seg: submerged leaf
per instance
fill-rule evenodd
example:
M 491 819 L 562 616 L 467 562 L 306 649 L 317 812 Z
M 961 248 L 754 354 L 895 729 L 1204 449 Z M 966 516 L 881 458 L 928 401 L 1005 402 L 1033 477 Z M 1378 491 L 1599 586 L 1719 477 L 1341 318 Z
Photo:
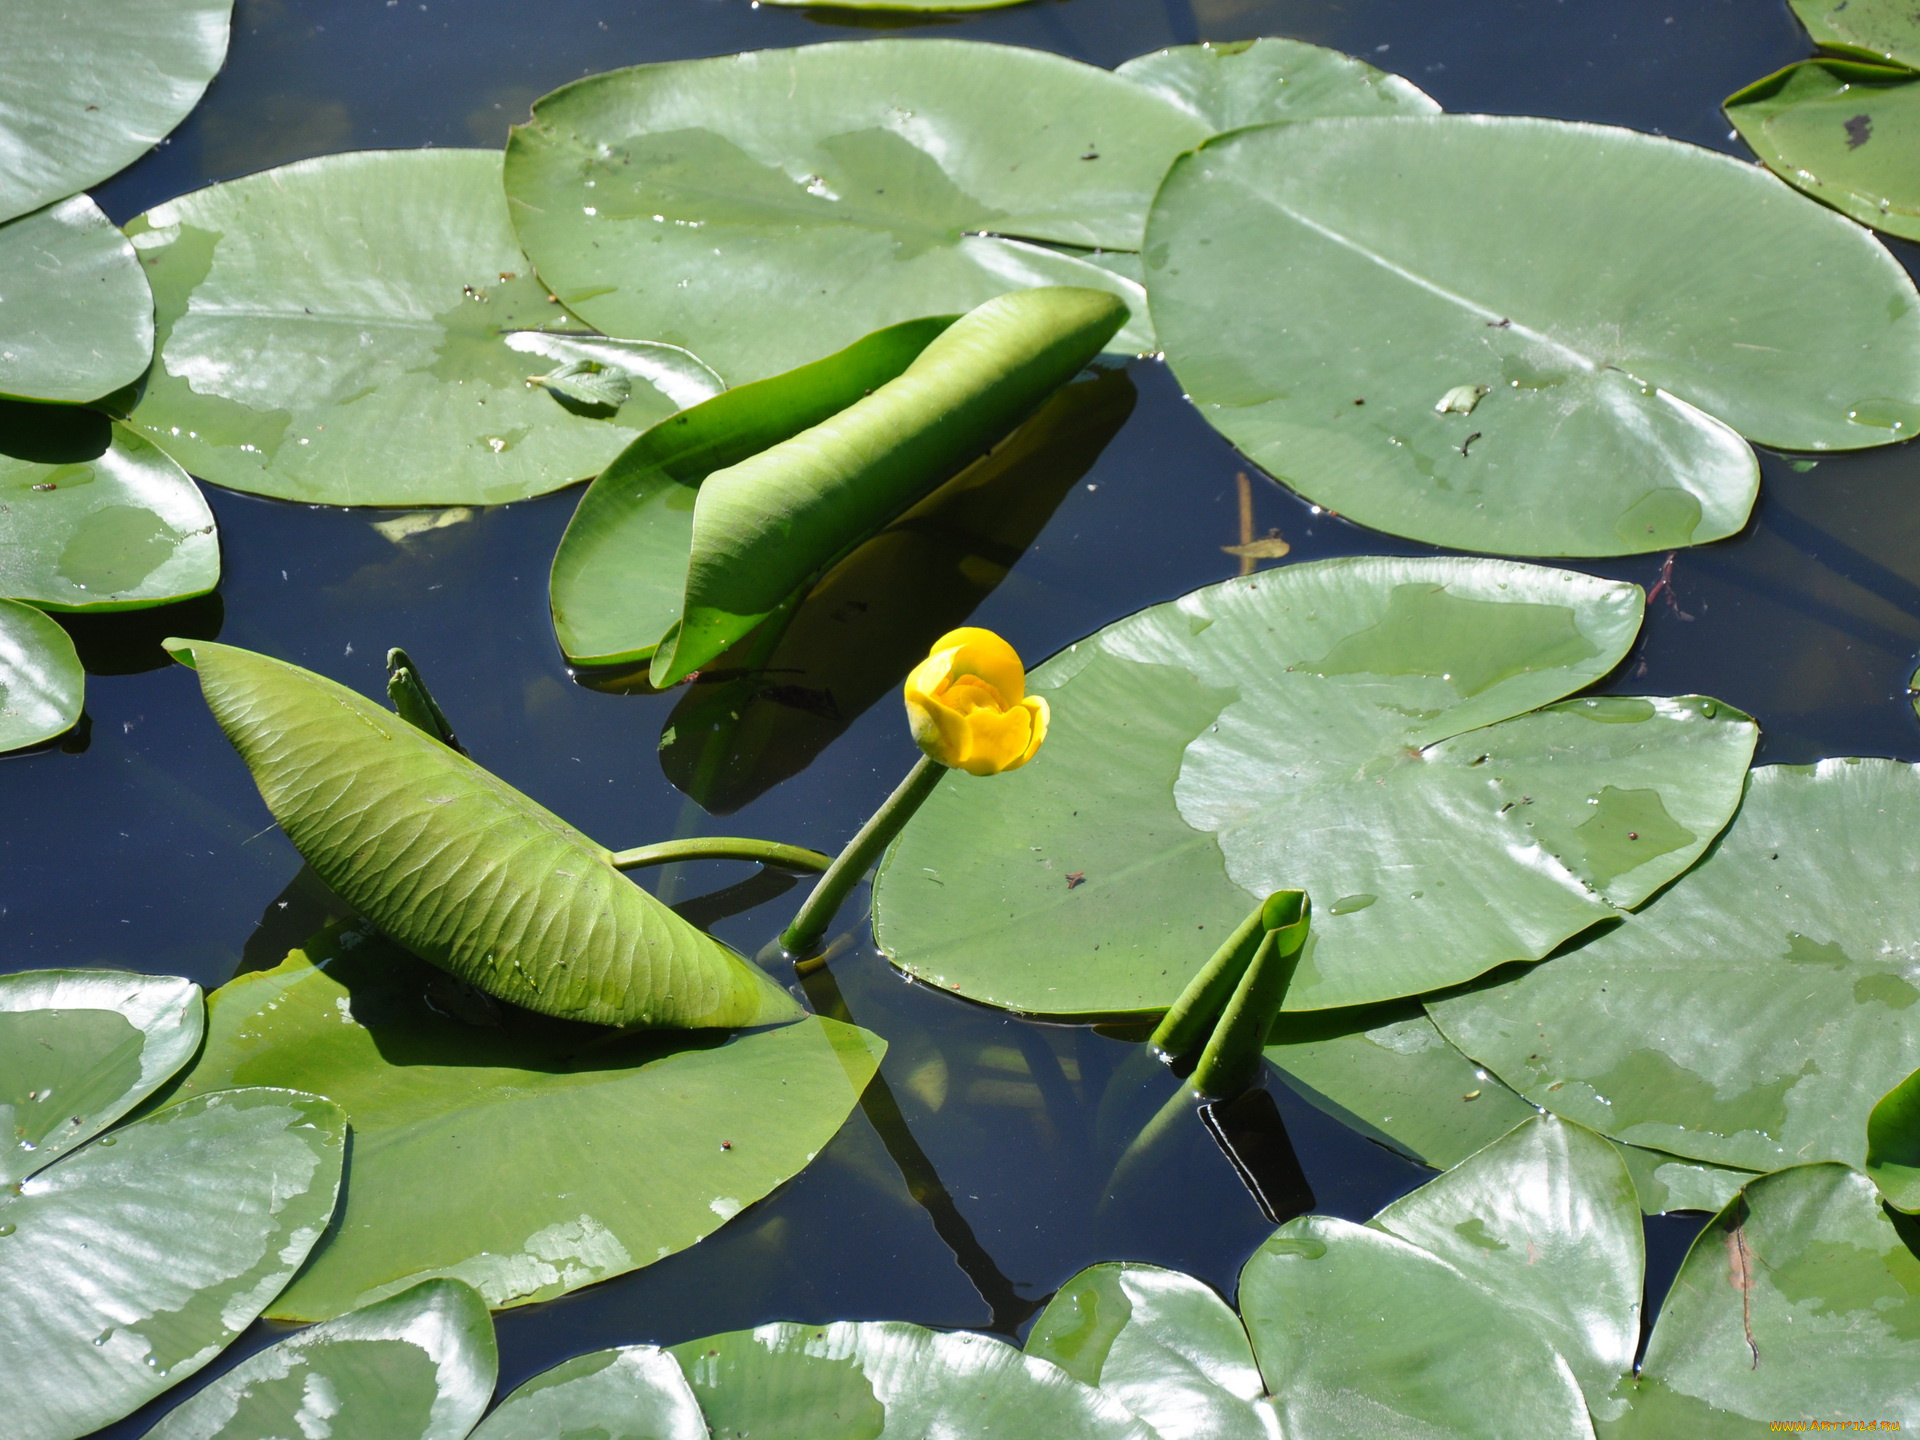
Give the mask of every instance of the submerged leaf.
M 64 630 L 35 607 L 11 600 L 0 600 L 0 751 L 19 749 L 67 732 L 80 717 L 84 688 L 84 672 L 72 641 Z
M 299 1435 L 318 1440 L 464 1440 L 490 1399 L 498 1366 L 493 1326 L 484 1301 L 471 1287 L 449 1279 L 426 1281 L 390 1298 L 299 1333 L 252 1355 L 168 1414 L 144 1440 L 262 1440 Z
M 1248 41 L 1177 46 L 1140 56 L 1119 66 L 1115 74 L 1160 95 L 1218 133 L 1271 122 L 1345 115 L 1436 112 L 1440 107 L 1413 83 L 1339 51 L 1288 38 L 1266 37 Z
M 792 1020 L 804 1012 L 771 978 L 680 918 L 612 867 L 609 851 L 469 760 L 372 701 L 311 672 L 250 652 L 204 641 L 172 640 L 167 647 L 197 669 L 208 704 L 253 773 L 269 809 L 322 880 L 343 899 L 409 949 L 494 996 L 548 1014 L 595 1023 L 679 1028 L 757 1025 Z
M 494 1309 L 539 1302 L 653 1262 L 699 1241 L 804 1168 L 840 1128 L 885 1051 L 884 1041 L 851 1026 L 818 1019 L 733 1037 L 652 1031 L 622 1036 L 492 1003 L 361 927 L 328 932 L 272 970 L 242 975 L 210 996 L 207 1047 L 180 1083 L 186 1095 L 247 1080 L 300 1085 L 335 1097 L 353 1124 L 354 1146 L 343 1211 L 310 1264 L 271 1309 L 275 1319 L 325 1319 L 395 1292 L 426 1275 L 447 1275 L 474 1285 Z
M 8 1440 L 72 1440 L 124 1415 L 205 1366 L 265 1308 L 307 1257 L 334 1207 L 345 1144 L 346 1119 L 330 1101 L 285 1090 L 248 1087 L 205 1095 L 160 1110 L 91 1143 L 0 1198 L 0 1395 L 5 1395 Z
M 734 385 L 775 375 L 914 315 L 963 312 L 1007 291 L 1045 284 L 1105 288 L 1127 302 L 1138 322 L 1115 338 L 1116 349 L 1152 348 L 1138 284 L 1051 247 L 1137 250 L 1150 197 L 1174 155 L 1204 139 L 1210 128 L 1170 102 L 1097 68 L 1033 50 L 956 40 L 886 38 L 631 67 L 578 81 L 542 99 L 508 144 L 507 188 L 520 241 L 562 303 L 605 332 L 685 344 Z
M 1601 697 L 1553 702 L 1611 670 L 1637 632 L 1642 602 L 1636 587 L 1502 560 L 1357 558 L 1298 565 L 1204 589 L 1121 620 L 1036 669 L 1030 683 L 1053 707 L 1046 761 L 984 785 L 946 781 L 902 834 L 875 881 L 876 937 L 904 970 L 980 1001 L 1030 1013 L 1084 1016 L 1162 1011 L 1251 904 L 1277 888 L 1303 888 L 1315 897 L 1315 927 L 1286 997 L 1290 1011 L 1348 1006 L 1436 990 L 1513 959 L 1537 959 L 1580 930 L 1638 904 L 1697 860 L 1735 808 L 1757 733 L 1749 718 L 1713 700 Z
M 90 197 L 77 196 L 0 225 L 0 396 L 59 402 L 91 402 L 137 381 L 148 366 L 154 346 L 153 300 L 133 249 Z M 8 62 L 4 37 L 8 16 L 0 14 L 0 72 Z M 10 176 L 0 159 L 0 206 Z M 6 120 L 0 115 L 0 156 L 4 156 Z M 39 7 L 7 6 L 8 14 Z M 1 79 L 0 92 L 13 96 Z

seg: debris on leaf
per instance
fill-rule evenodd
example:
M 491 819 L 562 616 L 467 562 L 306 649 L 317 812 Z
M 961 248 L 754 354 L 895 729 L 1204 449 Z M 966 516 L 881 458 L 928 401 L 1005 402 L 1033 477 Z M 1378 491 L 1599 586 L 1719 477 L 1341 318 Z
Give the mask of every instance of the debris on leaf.
M 1471 414 L 1481 399 L 1489 393 L 1490 387 L 1482 385 L 1462 385 L 1454 387 L 1444 394 L 1434 407 L 1436 413 L 1444 414 L 1448 413 Z

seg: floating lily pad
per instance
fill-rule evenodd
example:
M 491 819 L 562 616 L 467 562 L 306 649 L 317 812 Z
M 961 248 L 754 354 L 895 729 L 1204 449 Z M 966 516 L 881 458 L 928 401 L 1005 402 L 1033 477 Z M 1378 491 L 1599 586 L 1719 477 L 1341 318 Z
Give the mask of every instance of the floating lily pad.
M 709 1440 L 710 1434 L 690 1388 L 674 1357 L 652 1345 L 634 1345 L 580 1355 L 528 1380 L 504 1400 L 474 1433 L 471 1440 L 552 1440 L 556 1437 L 603 1436 L 608 1440 Z
M 900 1440 L 929 1435 L 974 1440 L 1017 1434 L 1061 1440 L 1153 1440 L 1153 1433 L 1114 1398 L 1079 1382 L 1049 1362 L 1028 1356 L 1002 1340 L 979 1334 L 935 1332 L 901 1322 L 840 1322 L 822 1326 L 776 1323 L 671 1347 L 715 1436 L 779 1435 L 784 1440 Z
M 44 464 L 6 454 L 6 437 L 0 434 L 0 505 L 4 505 L 7 545 L 0 548 L 0 593 L 54 611 L 108 611 L 141 608 L 206 594 L 220 581 L 220 553 L 214 518 L 198 487 L 166 454 L 126 426 L 113 425 L 106 448 L 89 457 Z
M 1629 131 L 1534 119 L 1436 115 L 1309 120 L 1230 133 L 1176 162 L 1155 202 L 1145 254 L 1154 323 L 1179 380 L 1206 417 L 1254 461 L 1313 501 L 1379 530 L 1461 548 L 1531 554 L 1609 555 L 1665 549 L 1733 534 L 1744 524 L 1758 487 L 1755 460 L 1739 437 L 1789 449 L 1853 449 L 1907 438 L 1920 420 L 1920 299 L 1902 269 L 1873 238 L 1733 158 Z M 1447 402 L 1464 386 L 1487 391 L 1472 409 Z
M 131 245 L 89 197 L 77 196 L 0 225 L 0 395 L 43 401 L 84 402 L 101 398 L 138 380 L 152 358 L 154 337 L 153 299 Z M 0 56 L 5 56 L 4 32 L 11 20 L 0 16 Z M 0 162 L 0 204 L 4 203 L 7 167 Z M 4 154 L 6 118 L 0 116 L 0 154 Z M 8 6 L 9 14 L 34 7 Z
M 1357 558 L 1298 565 L 1208 588 L 1117 622 L 1039 667 L 1029 683 L 1053 708 L 1049 741 L 1036 763 L 988 782 L 949 776 L 902 835 L 875 881 L 876 936 L 897 964 L 931 983 L 1010 1010 L 1063 1015 L 1145 1014 L 1165 1008 L 1250 906 L 1276 889 L 1305 887 L 1314 899 L 1314 931 L 1288 992 L 1287 1009 L 1326 1009 L 1430 992 L 1514 959 L 1537 959 L 1578 931 L 1636 905 L 1695 861 L 1735 809 L 1756 733 L 1749 718 L 1713 700 L 1606 697 L 1551 703 L 1611 670 L 1633 640 L 1642 606 L 1636 587 L 1498 560 Z
M 434 149 L 332 155 L 216 185 L 156 207 L 126 227 L 154 288 L 158 327 L 156 364 L 131 422 L 200 478 L 251 493 L 336 505 L 488 504 L 534 496 L 595 474 L 640 432 L 712 385 L 710 372 L 672 346 L 633 361 L 624 405 L 584 408 L 529 380 L 568 362 L 596 358 L 574 348 L 595 338 L 549 298 L 513 239 L 500 193 L 500 159 L 494 152 Z
M 116 1130 L 42 1171 L 0 1200 L 0 1392 L 6 1396 L 8 1440 L 72 1440 L 122 1416 L 202 1368 L 262 1311 L 306 1259 L 334 1207 L 345 1143 L 345 1117 L 330 1101 L 285 1090 L 250 1088 L 203 1095 Z
M 192 110 L 225 59 L 233 0 L 104 0 L 81 11 L 41 4 L 9 4 L 0 15 L 0 93 L 8 98 L 0 123 L 0 221 L 30 211 L 105 179 L 148 152 Z
M 47 970 L 0 976 L 0 1143 L 0 1186 L 13 1185 L 89 1139 L 123 1116 L 191 1057 L 202 1039 L 203 1013 L 199 987 L 184 979 L 107 971 Z
M 1127 61 L 1114 73 L 1157 94 L 1219 132 L 1272 122 L 1343 115 L 1437 112 L 1440 106 L 1413 83 L 1342 52 L 1292 39 L 1268 37 L 1249 41 L 1172 47 Z
M 1920 238 L 1920 184 L 1913 173 L 1920 162 L 1920 75 L 1901 67 L 1823 59 L 1794 64 L 1732 95 L 1725 103 L 1725 113 L 1740 135 L 1770 169 L 1801 190 L 1868 226 L 1909 239 Z M 1915 428 L 1910 422 L 1901 433 L 1909 436 Z
M 1720 1164 L 1762 1170 L 1814 1160 L 1865 1161 L 1869 1109 L 1920 1065 L 1920 1033 L 1909 1021 L 1920 995 L 1920 901 L 1908 879 L 1912 835 L 1920 828 L 1920 770 L 1885 760 L 1827 760 L 1812 768 L 1776 766 L 1755 770 L 1741 810 L 1709 858 L 1643 911 L 1587 943 L 1509 982 L 1428 1003 L 1443 1034 L 1533 1102 L 1623 1141 Z
M 1865 1171 L 1883 1193 L 1888 1204 L 1906 1213 L 1920 1212 L 1920 1072 L 1913 1074 L 1883 1097 L 1869 1114 L 1868 1143 Z
M 1724 1207 L 1741 1188 L 1755 1178 L 1754 1172 L 1725 1167 L 1612 1141 L 1634 1182 L 1642 1211 L 1649 1215 L 1686 1211 L 1713 1213 Z
M 317 1440 L 464 1440 L 490 1400 L 497 1372 L 496 1342 L 486 1304 L 470 1286 L 449 1279 L 428 1280 L 388 1299 L 301 1332 L 251 1356 L 171 1412 L 148 1433 L 145 1440 L 265 1440 L 301 1436 Z
M 1602 1431 L 1611 1440 L 1667 1440 L 1676 1435 L 1727 1440 L 1759 1433 L 1764 1423 L 1784 1419 L 1811 1421 L 1907 1420 L 1920 1411 L 1920 1260 L 1885 1215 L 1874 1187 L 1860 1173 L 1833 1163 L 1798 1167 L 1758 1178 L 1698 1236 L 1676 1278 L 1650 1338 L 1639 1378 L 1621 1383 L 1632 1405 L 1619 1425 Z
M 72 641 L 63 629 L 39 610 L 12 600 L 0 600 L 0 751 L 22 748 L 64 733 L 79 719 L 83 701 L 84 672 Z
M 684 920 L 612 867 L 610 852 L 464 756 L 367 698 L 299 667 L 210 641 L 169 640 L 168 649 L 197 668 L 208 704 L 253 773 L 268 807 L 315 872 L 335 893 L 407 948 L 498 998 L 549 1014 L 601 1024 L 689 1028 L 780 1023 L 805 1012 L 763 972 Z
M 1912 67 L 1920 67 L 1920 20 L 1906 0 L 1789 0 L 1789 5 L 1817 44 L 1826 50 Z
M 736 1036 L 614 1032 L 556 1021 L 495 1003 L 361 928 L 330 932 L 274 969 L 241 976 L 210 996 L 207 1047 L 180 1084 L 186 1095 L 239 1082 L 297 1084 L 336 1098 L 354 1124 L 354 1147 L 343 1211 L 306 1271 L 272 1306 L 273 1319 L 319 1319 L 344 1313 L 436 1274 L 469 1282 L 497 1309 L 544 1300 L 647 1264 L 697 1242 L 805 1167 L 841 1126 L 876 1067 L 885 1043 L 861 1030 L 821 1018 Z
M 532 122 L 515 130 L 507 151 L 507 188 L 520 241 L 559 300 L 603 332 L 685 345 L 735 385 L 776 374 L 844 347 L 868 332 L 920 315 L 964 312 L 1002 292 L 1039 285 L 1092 286 L 1118 293 L 1141 323 L 1146 313 L 1137 284 L 1047 246 L 1138 250 L 1148 204 L 1172 157 L 1206 137 L 1208 127 L 1169 102 L 1107 72 L 1047 53 L 968 41 L 880 39 L 640 66 L 579 80 L 536 103 Z M 1135 322 L 1112 342 L 1117 350 L 1151 349 L 1150 331 Z

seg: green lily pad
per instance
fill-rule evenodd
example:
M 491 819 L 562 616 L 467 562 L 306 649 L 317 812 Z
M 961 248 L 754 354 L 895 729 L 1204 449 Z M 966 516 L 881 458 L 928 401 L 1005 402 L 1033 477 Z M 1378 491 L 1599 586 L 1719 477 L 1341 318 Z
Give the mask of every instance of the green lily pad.
M 156 207 L 126 227 L 155 291 L 158 360 L 130 422 L 196 475 L 229 488 L 294 500 L 341 505 L 485 505 L 541 494 L 595 474 L 642 430 L 712 389 L 711 373 L 673 346 L 628 356 L 629 398 L 619 408 L 580 406 L 531 381 L 571 361 L 608 361 L 577 321 L 551 301 L 513 239 L 499 189 L 500 159 L 493 151 L 435 149 L 330 155 L 212 186 Z
M 115 424 L 106 449 L 94 455 L 46 463 L 5 454 L 5 437 L 0 434 L 0 504 L 5 506 L 8 544 L 0 550 L 0 593 L 53 611 L 110 611 L 142 608 L 206 594 L 219 583 L 220 553 L 214 518 L 198 487 L 165 453 L 129 428 Z
M 1643 1213 L 1653 1215 L 1683 1211 L 1718 1212 L 1754 1177 L 1754 1172 L 1715 1165 L 1610 1140 L 1632 1177 Z
M 464 1440 L 490 1400 L 498 1365 L 493 1326 L 484 1300 L 469 1286 L 449 1279 L 428 1280 L 388 1299 L 301 1332 L 251 1356 L 171 1412 L 148 1433 L 145 1440 L 266 1440 L 299 1435 L 330 1440 Z
M 1878 1194 L 1865 1177 L 1835 1163 L 1790 1168 L 1755 1180 L 1696 1238 L 1663 1305 L 1637 1380 L 1621 1385 L 1632 1406 L 1618 1425 L 1600 1428 L 1607 1440 L 1664 1440 L 1679 1435 L 1714 1440 L 1751 1436 L 1772 1421 L 1907 1421 L 1920 1411 L 1920 1260 L 1881 1210 Z
M 1906 1213 L 1920 1212 L 1920 1070 L 1886 1093 L 1869 1114 L 1865 1171 L 1881 1191 L 1888 1204 Z
M 1529 1322 L 1566 1361 L 1591 1404 L 1603 1399 L 1632 1364 L 1639 1340 L 1644 1251 L 1641 1213 L 1633 1181 L 1615 1150 L 1596 1133 L 1538 1114 L 1486 1149 L 1378 1213 L 1368 1224 L 1447 1261 Z
M 1920 185 L 1913 176 L 1920 159 L 1920 76 L 1905 68 L 1823 58 L 1792 65 L 1737 92 L 1725 102 L 1725 113 L 1740 135 L 1770 169 L 1797 188 L 1868 226 L 1909 239 L 1920 238 Z M 1917 428 L 1910 420 L 1900 432 L 1903 439 Z
M 168 640 L 167 649 L 197 668 L 207 703 L 252 771 L 269 809 L 312 868 L 332 890 L 406 948 L 500 999 L 551 1015 L 601 1024 L 694 1028 L 779 1023 L 805 1013 L 768 975 L 685 921 L 612 867 L 610 852 L 485 770 L 383 707 L 319 675 L 254 653 L 205 641 Z
M 1265 1440 L 1277 1432 L 1263 1381 L 1241 1319 L 1207 1284 L 1180 1272 L 1139 1264 L 1100 1264 L 1081 1271 L 1057 1291 L 1028 1334 L 1026 1352 L 1059 1366 L 1073 1377 L 1114 1397 L 1150 1425 L 1160 1440 Z
M 715 1436 L 779 1435 L 784 1440 L 906 1440 L 931 1435 L 967 1440 L 1018 1434 L 1061 1440 L 1153 1440 L 1153 1433 L 1117 1401 L 1043 1360 L 1030 1357 L 1000 1339 L 973 1333 L 940 1333 L 902 1322 L 840 1322 L 818 1327 L 784 1322 L 683 1343 L 672 1348 Z
M 40 4 L 11 4 L 0 15 L 0 91 L 8 100 L 0 120 L 0 221 L 30 211 L 105 179 L 145 154 L 192 110 L 225 59 L 233 0 L 105 0 L 79 12 Z
M 1284 1225 L 1249 1259 L 1240 1276 L 1239 1304 L 1283 1434 L 1309 1434 L 1321 1440 L 1380 1436 L 1384 1432 L 1531 1440 L 1591 1434 L 1580 1389 L 1532 1315 L 1501 1303 L 1451 1264 L 1395 1236 L 1330 1217 L 1308 1216 Z
M 1252 904 L 1278 888 L 1304 887 L 1314 899 L 1314 927 L 1285 1006 L 1301 1011 L 1369 1003 L 1454 985 L 1508 960 L 1539 958 L 1578 931 L 1640 903 L 1697 859 L 1736 807 L 1756 732 L 1749 718 L 1713 700 L 1598 698 L 1551 703 L 1607 673 L 1632 644 L 1643 602 L 1635 586 L 1496 560 L 1359 558 L 1298 565 L 1216 585 L 1119 621 L 1036 669 L 1029 685 L 1053 707 L 1049 740 L 1035 763 L 987 782 L 949 776 L 897 842 L 875 881 L 875 935 L 898 965 L 930 983 L 1006 1009 L 1060 1015 L 1144 1014 L 1165 1008 Z
M 1812 1160 L 1865 1161 L 1869 1108 L 1920 1065 L 1920 1034 L 1910 1022 L 1920 985 L 1912 944 L 1920 925 L 1920 901 L 1907 875 L 1912 835 L 1920 825 L 1920 770 L 1885 760 L 1827 760 L 1812 768 L 1776 766 L 1755 770 L 1741 810 L 1710 856 L 1641 914 L 1514 980 L 1427 1004 L 1442 1033 L 1531 1101 L 1618 1139 L 1673 1154 L 1759 1171 Z
M 474 1432 L 470 1440 L 553 1440 L 557 1437 L 596 1436 L 611 1440 L 709 1440 L 709 1432 L 687 1381 L 672 1356 L 652 1345 L 634 1345 L 580 1355 L 528 1380 L 505 1399 Z
M 1789 0 L 1789 5 L 1818 46 L 1829 51 L 1911 67 L 1920 67 L 1920 22 L 1906 0 Z
M 404 1289 L 424 1276 L 443 1275 L 472 1283 L 495 1309 L 534 1303 L 645 1265 L 694 1244 L 805 1167 L 845 1121 L 886 1047 L 876 1036 L 823 1018 L 735 1036 L 607 1032 L 497 1005 L 361 927 L 329 932 L 273 969 L 241 976 L 210 996 L 207 1047 L 180 1084 L 183 1095 L 242 1082 L 296 1084 L 334 1097 L 352 1120 L 355 1138 L 345 1204 L 311 1264 L 271 1308 L 273 1319 L 326 1319 Z
M 71 639 L 62 628 L 36 608 L 16 601 L 0 599 L 0 752 L 26 747 L 65 733 L 80 717 L 84 690 L 84 672 Z
M 1622 130 L 1537 119 L 1433 115 L 1305 120 L 1224 135 L 1175 163 L 1154 204 L 1145 253 L 1153 319 L 1171 365 L 1200 411 L 1251 459 L 1313 501 L 1378 530 L 1460 548 L 1530 554 L 1609 555 L 1668 549 L 1734 534 L 1745 522 L 1759 483 L 1755 460 L 1740 438 L 1798 450 L 1854 449 L 1906 438 L 1920 421 L 1920 297 L 1895 260 L 1870 236 L 1733 158 Z
M 199 987 L 184 979 L 108 971 L 44 970 L 0 976 L 0 1144 L 0 1186 L 11 1186 L 96 1135 L 124 1115 L 190 1059 L 200 1044 L 204 1021 Z
M 0 1196 L 0 1393 L 6 1394 L 8 1440 L 72 1440 L 126 1414 L 203 1367 L 261 1312 L 306 1259 L 334 1207 L 345 1143 L 345 1116 L 327 1100 L 279 1089 L 247 1088 L 204 1095 L 115 1130 Z
M 1411 82 L 1336 50 L 1286 38 L 1267 37 L 1249 41 L 1178 46 L 1138 57 L 1119 66 L 1114 73 L 1163 97 L 1218 133 L 1270 122 L 1347 115 L 1437 112 L 1440 106 Z
M 957 40 L 879 39 L 639 66 L 579 80 L 536 103 L 531 123 L 516 129 L 507 149 L 506 186 L 520 242 L 560 301 L 604 332 L 685 345 L 735 385 L 777 374 L 847 346 L 866 333 L 920 315 L 964 312 L 1005 291 L 1041 285 L 1091 286 L 1117 293 L 1137 319 L 1112 342 L 1118 351 L 1153 348 L 1138 285 L 1048 245 L 1137 251 L 1150 198 L 1172 158 L 1208 135 L 1208 127 L 1166 100 L 1097 68 L 1038 51 Z
M 151 360 L 154 340 L 153 299 L 131 245 L 89 197 L 77 196 L 0 224 L 0 396 L 59 402 L 89 402 L 138 381 Z M 8 176 L 0 163 L 0 204 L 4 204 Z M 0 117 L 0 153 L 4 153 L 6 120 Z M 0 36 L 11 21 L 0 17 Z M 0 92 L 13 94 L 0 82 Z

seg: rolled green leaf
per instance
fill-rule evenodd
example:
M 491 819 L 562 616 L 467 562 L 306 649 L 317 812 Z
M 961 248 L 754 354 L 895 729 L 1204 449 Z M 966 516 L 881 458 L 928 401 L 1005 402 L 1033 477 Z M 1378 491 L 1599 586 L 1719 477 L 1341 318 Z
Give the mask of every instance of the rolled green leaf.
M 1916 1071 L 1877 1102 L 1868 1118 L 1865 1172 L 1879 1189 L 1886 1204 L 1905 1213 L 1920 1212 L 1920 1071 Z
M 1261 921 L 1265 934 L 1211 1035 L 1192 1076 L 1192 1089 L 1210 1099 L 1229 1098 L 1248 1089 L 1258 1077 L 1266 1035 L 1281 1005 L 1309 933 L 1311 904 L 1303 890 L 1276 891 L 1262 906 Z
M 315 871 L 342 899 L 412 952 L 498 998 L 542 1013 L 600 1024 L 660 1028 L 740 1027 L 785 1022 L 804 1013 L 770 978 L 679 917 L 612 868 L 609 851 L 488 772 L 386 709 L 322 676 L 248 651 L 204 641 L 169 639 L 165 647 L 197 670 L 208 705 L 251 770 L 271 813 Z
M 1149 1039 L 1149 1046 L 1165 1060 L 1179 1059 L 1204 1044 L 1267 935 L 1264 904 L 1255 908 L 1224 942 L 1169 1009 Z
M 1127 307 L 1108 292 L 1077 287 L 1045 287 L 1001 295 L 968 313 L 933 340 L 899 376 L 815 427 L 704 479 L 694 511 L 692 555 L 680 620 L 655 651 L 650 678 L 655 687 L 677 683 L 746 635 L 814 574 L 997 442 L 1097 355 L 1128 317 Z
M 388 650 L 387 661 L 388 671 L 387 688 L 390 701 L 396 713 L 410 724 L 463 755 L 467 753 L 460 744 L 447 718 L 428 689 L 415 664 L 403 649 L 395 647 Z

